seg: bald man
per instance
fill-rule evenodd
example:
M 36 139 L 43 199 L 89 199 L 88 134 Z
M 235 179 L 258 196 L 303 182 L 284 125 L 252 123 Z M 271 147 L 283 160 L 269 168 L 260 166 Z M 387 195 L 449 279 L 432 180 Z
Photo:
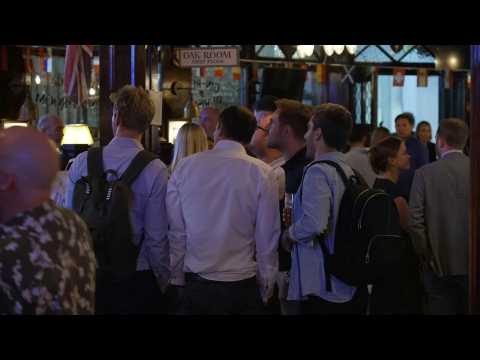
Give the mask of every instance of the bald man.
M 38 130 L 46 134 L 51 140 L 55 142 L 58 149 L 60 146 L 63 138 L 65 125 L 63 120 L 59 117 L 55 115 L 45 115 L 38 120 L 37 126 Z
M 220 116 L 220 112 L 218 109 L 211 107 L 205 107 L 200 114 L 200 118 L 199 120 L 200 124 L 206 132 L 208 140 L 209 145 L 209 149 L 212 149 L 214 145 L 214 134 L 217 128 L 219 121 Z
M 51 188 L 59 169 L 58 155 L 47 136 L 34 129 L 14 127 L 0 133 L 0 314 L 33 315 L 73 315 L 94 313 L 95 270 L 96 264 L 90 236 L 86 226 L 80 218 L 69 210 L 58 208 L 50 199 Z

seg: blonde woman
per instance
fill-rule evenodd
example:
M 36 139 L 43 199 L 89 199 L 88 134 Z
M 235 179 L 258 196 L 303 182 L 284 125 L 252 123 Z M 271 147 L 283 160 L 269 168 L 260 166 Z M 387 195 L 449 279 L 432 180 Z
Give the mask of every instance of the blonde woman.
M 207 136 L 205 132 L 202 127 L 196 124 L 192 123 L 188 123 L 181 127 L 176 138 L 174 150 L 174 154 L 172 163 L 170 168 L 170 172 L 173 173 L 176 167 L 180 162 L 183 159 L 191 155 L 208 150 L 208 143 Z

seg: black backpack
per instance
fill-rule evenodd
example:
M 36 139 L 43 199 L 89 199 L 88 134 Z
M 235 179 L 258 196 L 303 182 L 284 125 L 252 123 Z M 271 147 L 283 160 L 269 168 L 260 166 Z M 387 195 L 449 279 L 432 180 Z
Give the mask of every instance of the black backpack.
M 374 284 L 392 268 L 398 267 L 405 258 L 408 251 L 408 245 L 403 237 L 395 204 L 389 195 L 381 190 L 369 188 L 357 173 L 349 178 L 337 162 L 329 161 L 317 161 L 312 163 L 305 170 L 305 174 L 311 166 L 321 163 L 334 167 L 345 185 L 345 192 L 342 198 L 337 221 L 333 255 L 329 251 L 325 242 L 325 237 L 318 236 L 317 239 L 324 255 L 324 259 L 327 291 L 331 291 L 331 275 L 351 286 L 358 286 Z
M 73 208 L 87 224 L 92 236 L 97 263 L 99 272 L 104 276 L 121 281 L 135 272 L 138 257 L 141 246 L 135 246 L 133 242 L 133 231 L 130 216 L 130 210 L 133 197 L 130 187 L 148 164 L 157 157 L 153 154 L 142 150 L 133 160 L 123 175 L 119 179 L 115 171 L 111 170 L 104 171 L 103 163 L 102 148 L 94 148 L 88 151 L 88 176 L 82 178 L 75 184 L 73 200 Z M 112 181 L 108 180 L 110 174 L 116 178 Z

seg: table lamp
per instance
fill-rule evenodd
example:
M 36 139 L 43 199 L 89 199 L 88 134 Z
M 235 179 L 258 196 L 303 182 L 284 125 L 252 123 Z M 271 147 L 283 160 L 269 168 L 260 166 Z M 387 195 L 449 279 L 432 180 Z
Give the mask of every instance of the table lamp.
M 74 124 L 65 126 L 64 132 L 64 136 L 61 145 L 62 151 L 65 157 L 69 160 L 74 158 L 81 153 L 88 150 L 94 142 L 94 141 L 89 128 L 86 124 Z

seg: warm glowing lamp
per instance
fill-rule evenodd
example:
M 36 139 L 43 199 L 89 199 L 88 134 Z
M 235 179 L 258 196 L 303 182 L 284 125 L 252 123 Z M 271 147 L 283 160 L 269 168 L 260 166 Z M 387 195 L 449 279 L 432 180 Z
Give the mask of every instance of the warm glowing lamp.
M 4 125 L 4 129 L 6 129 L 14 127 L 28 127 L 28 124 L 25 122 L 5 122 Z
M 313 55 L 314 51 L 314 45 L 297 45 L 297 49 L 299 57 L 301 58 L 305 58 L 310 57 Z
M 94 142 L 92 135 L 88 126 L 84 124 L 74 124 L 65 126 L 64 135 L 61 146 L 64 154 L 68 159 L 74 158 L 81 153 L 88 150 Z

